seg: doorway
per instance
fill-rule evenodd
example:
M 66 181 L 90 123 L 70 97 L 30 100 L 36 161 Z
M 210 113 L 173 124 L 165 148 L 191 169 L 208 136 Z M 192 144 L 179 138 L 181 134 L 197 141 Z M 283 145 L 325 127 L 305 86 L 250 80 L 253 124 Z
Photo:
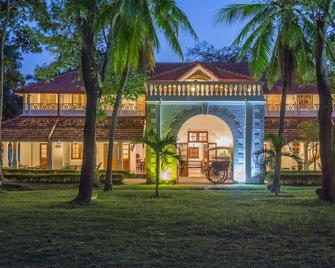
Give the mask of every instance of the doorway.
M 116 144 L 114 144 L 113 157 L 112 166 L 112 170 L 118 170 L 118 156 Z M 107 166 L 108 152 L 108 144 L 106 143 L 104 143 L 103 146 L 104 164 L 103 166 L 105 170 L 107 170 Z
M 48 144 L 46 143 L 40 143 L 40 162 L 39 160 L 40 165 L 40 169 L 44 170 L 47 169 L 48 163 Z

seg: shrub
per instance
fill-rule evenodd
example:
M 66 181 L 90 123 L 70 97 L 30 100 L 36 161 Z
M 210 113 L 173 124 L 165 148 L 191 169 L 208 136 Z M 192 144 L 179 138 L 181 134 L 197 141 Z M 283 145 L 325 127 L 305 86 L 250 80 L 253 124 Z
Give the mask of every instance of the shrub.
M 38 173 L 39 172 L 29 173 L 25 172 L 21 173 L 14 173 L 8 172 L 10 173 L 4 173 L 4 174 L 7 179 L 12 180 L 23 183 L 79 183 L 80 179 L 80 173 L 72 173 L 74 172 L 66 173 L 46 173 L 42 172 Z M 117 184 L 121 184 L 124 178 L 124 175 L 119 173 L 113 173 L 113 183 Z M 100 173 L 99 177 L 99 181 L 102 182 L 104 181 L 104 175 Z
M 309 171 L 303 171 L 299 172 L 295 171 L 284 171 L 286 172 L 281 172 L 281 184 L 284 185 L 290 185 L 303 186 L 307 185 L 314 186 L 321 185 L 322 181 L 322 176 L 321 172 Z M 273 172 L 268 172 L 265 176 L 265 180 L 268 184 L 272 183 L 273 176 Z

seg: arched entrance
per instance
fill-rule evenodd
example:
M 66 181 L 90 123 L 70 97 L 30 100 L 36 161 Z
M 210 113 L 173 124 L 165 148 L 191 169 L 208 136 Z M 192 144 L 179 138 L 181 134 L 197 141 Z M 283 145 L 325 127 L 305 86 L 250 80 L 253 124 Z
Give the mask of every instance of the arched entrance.
M 203 167 L 211 163 L 217 156 L 226 157 L 233 160 L 233 155 L 234 139 L 233 134 L 229 126 L 223 120 L 216 116 L 208 114 L 198 114 L 185 121 L 179 130 L 177 135 L 178 151 L 180 155 L 182 164 L 179 170 L 179 176 L 185 177 L 196 178 L 204 177 L 202 171 Z M 228 149 L 221 152 L 219 151 L 207 150 L 216 146 L 227 147 Z M 231 164 L 229 176 L 232 182 L 232 166 Z M 217 155 L 220 153 L 225 155 Z

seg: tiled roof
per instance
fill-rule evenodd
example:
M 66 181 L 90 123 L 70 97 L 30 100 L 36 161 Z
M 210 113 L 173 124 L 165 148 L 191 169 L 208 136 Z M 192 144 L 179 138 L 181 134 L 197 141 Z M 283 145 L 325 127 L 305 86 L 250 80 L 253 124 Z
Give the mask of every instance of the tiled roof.
M 287 94 L 293 93 L 296 94 L 318 94 L 318 90 L 316 86 L 314 85 L 294 85 L 293 84 L 292 91 Z M 263 89 L 264 94 L 281 94 L 282 89 L 281 88 L 280 81 L 278 81 L 270 90 L 266 84 L 265 85 Z
M 287 140 L 298 140 L 302 138 L 299 131 L 298 127 L 300 123 L 307 121 L 313 121 L 317 122 L 317 117 L 285 117 L 285 122 L 284 135 Z M 270 133 L 277 134 L 278 130 L 279 122 L 279 117 L 265 117 L 265 122 L 264 126 L 267 133 Z
M 198 65 L 202 66 L 208 70 L 212 74 L 217 77 L 219 81 L 233 82 L 236 81 L 254 81 L 254 79 L 248 75 L 248 73 L 246 70 L 247 65 L 241 64 L 234 64 L 208 63 L 202 62 L 200 63 L 194 62 L 190 63 L 157 63 L 155 69 L 148 80 L 151 81 L 175 81 Z
M 250 74 L 249 69 L 247 64 L 241 63 L 224 64 L 222 63 L 207 63 L 203 62 L 199 63 L 194 62 L 190 63 L 156 63 L 155 68 L 147 81 L 175 81 L 177 80 L 188 72 L 198 64 L 204 67 L 213 75 L 217 77 L 219 81 L 233 82 L 236 81 L 254 81 Z M 78 78 L 78 71 L 74 70 L 60 75 L 49 81 L 40 81 L 15 90 L 16 93 L 70 93 L 74 94 L 83 92 L 84 83 Z M 315 85 L 303 86 L 295 85 L 293 88 L 291 93 L 299 94 L 300 93 L 310 93 L 317 94 L 317 89 Z M 281 94 L 281 89 L 280 82 L 278 82 L 269 90 L 265 83 L 264 90 L 264 94 Z
M 17 93 L 28 93 L 26 92 L 33 93 L 69 93 L 76 94 L 83 93 L 84 86 L 83 81 L 79 80 L 78 74 L 79 74 L 77 70 L 73 70 L 75 71 L 70 71 L 55 77 L 53 80 L 47 81 L 40 81 L 36 83 L 29 84 L 23 87 L 19 88 L 14 91 Z
M 47 141 L 51 132 L 50 141 L 83 141 L 84 117 L 60 117 L 58 120 L 57 117 L 27 117 L 21 116 L 2 122 L 2 140 L 7 141 Z M 119 117 L 115 136 L 116 140 L 132 140 L 142 136 L 144 130 L 145 118 L 143 117 Z M 107 141 L 109 136 L 109 128 L 111 124 L 111 117 L 105 120 L 97 123 L 96 136 L 97 134 L 97 140 L 102 140 Z M 53 132 L 52 131 L 55 124 Z

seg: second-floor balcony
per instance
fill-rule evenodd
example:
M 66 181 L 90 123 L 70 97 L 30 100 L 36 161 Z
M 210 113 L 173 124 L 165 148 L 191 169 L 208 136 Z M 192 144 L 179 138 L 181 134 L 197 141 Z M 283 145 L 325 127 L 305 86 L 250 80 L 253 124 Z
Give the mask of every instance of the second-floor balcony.
M 147 82 L 146 94 L 147 100 L 210 100 L 219 101 L 250 100 L 264 100 L 262 85 L 260 82 L 215 82 L 183 81 L 171 82 Z
M 73 103 L 25 103 L 23 106 L 23 115 L 29 115 L 33 116 L 35 115 L 58 116 L 77 116 L 84 115 L 86 106 L 85 104 Z M 128 102 L 122 103 L 121 107 L 119 110 L 119 116 L 145 116 L 145 103 L 143 102 L 130 101 Z M 107 106 L 103 108 L 107 113 L 107 115 L 111 115 L 112 113 L 113 106 Z
M 289 116 L 303 116 L 301 117 L 307 116 L 305 117 L 314 116 L 312 117 L 317 116 L 319 109 L 319 105 L 318 103 L 310 104 L 303 104 L 295 103 L 291 104 L 289 103 L 287 104 L 286 105 L 286 115 Z M 268 116 L 279 116 L 280 110 L 280 104 L 266 104 L 265 115 Z M 335 111 L 335 106 L 333 109 L 333 114 Z

